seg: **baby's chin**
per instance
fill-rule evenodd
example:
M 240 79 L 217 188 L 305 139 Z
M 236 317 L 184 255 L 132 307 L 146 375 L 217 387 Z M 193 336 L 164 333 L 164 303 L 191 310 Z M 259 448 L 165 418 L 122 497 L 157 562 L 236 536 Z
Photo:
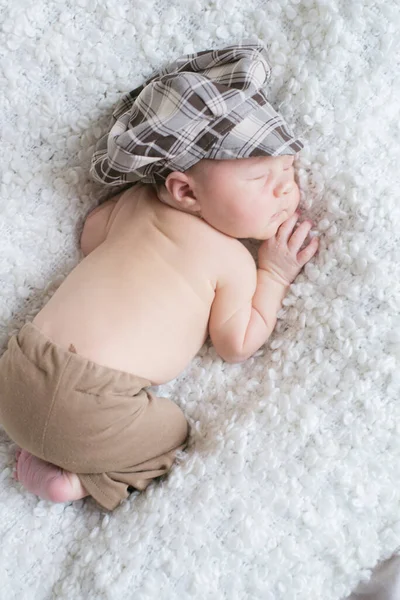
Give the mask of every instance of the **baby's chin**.
M 275 227 L 269 227 L 262 233 L 258 233 L 248 237 L 252 239 L 259 241 L 263 241 L 271 238 L 276 235 L 276 234 L 278 227 L 274 226 Z
M 252 239 L 259 240 L 264 240 L 269 239 L 276 235 L 277 232 L 282 223 L 288 219 L 288 214 L 286 212 L 279 217 L 279 218 L 271 220 L 267 226 L 261 231 L 252 236 L 251 235 Z

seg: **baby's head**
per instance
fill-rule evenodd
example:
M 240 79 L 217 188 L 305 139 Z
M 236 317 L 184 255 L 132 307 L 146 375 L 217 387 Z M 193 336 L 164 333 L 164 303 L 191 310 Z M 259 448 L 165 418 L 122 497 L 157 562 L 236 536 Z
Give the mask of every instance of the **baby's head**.
M 160 200 L 173 207 L 199 216 L 219 231 L 236 238 L 268 239 L 274 235 L 281 224 L 294 213 L 299 202 L 299 190 L 294 178 L 293 155 L 285 155 L 276 157 L 265 156 L 228 160 L 201 160 L 184 173 L 176 171 L 169 174 L 164 185 L 156 187 Z
M 161 200 L 179 209 L 197 214 L 214 227 L 234 237 L 263 239 L 274 234 L 281 222 L 294 212 L 299 200 L 299 191 L 294 179 L 292 157 L 303 148 L 303 143 L 292 133 L 282 117 L 268 101 L 266 87 L 272 71 L 262 41 L 245 41 L 221 49 L 205 51 L 181 57 L 146 81 L 143 85 L 122 97 L 113 114 L 110 132 L 100 139 L 92 159 L 91 173 L 95 180 L 110 185 L 140 182 L 156 185 Z

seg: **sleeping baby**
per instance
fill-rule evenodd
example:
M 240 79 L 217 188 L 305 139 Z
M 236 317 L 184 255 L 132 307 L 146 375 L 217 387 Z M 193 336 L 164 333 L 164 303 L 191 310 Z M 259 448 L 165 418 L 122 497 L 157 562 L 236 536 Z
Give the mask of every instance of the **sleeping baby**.
M 177 455 L 187 444 L 189 428 L 182 410 L 170 399 L 155 396 L 149 388 L 172 380 L 185 369 L 209 335 L 217 353 L 228 363 L 244 362 L 264 344 L 275 327 L 277 313 L 292 281 L 317 251 L 318 238 L 306 239 L 312 225 L 309 219 L 299 223 L 299 190 L 294 178 L 293 158 L 303 146 L 268 102 L 264 87 L 271 74 L 262 43 L 244 42 L 221 49 L 184 56 L 122 98 L 113 114 L 110 131 L 98 142 L 90 170 L 95 180 L 111 186 L 126 185 L 124 190 L 89 213 L 80 239 L 84 257 L 35 318 L 9 340 L 8 348 L 0 360 L 0 422 L 17 447 L 16 477 L 31 493 L 55 502 L 72 501 L 90 495 L 104 508 L 112 510 L 134 490 L 144 490 L 152 480 L 168 473 Z M 239 238 L 262 240 L 258 254 L 258 268 Z

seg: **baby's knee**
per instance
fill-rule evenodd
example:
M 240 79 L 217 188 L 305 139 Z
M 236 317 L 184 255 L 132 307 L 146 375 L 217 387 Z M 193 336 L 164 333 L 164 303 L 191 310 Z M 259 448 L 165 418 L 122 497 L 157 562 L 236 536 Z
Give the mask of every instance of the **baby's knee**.
M 158 402 L 160 413 L 160 418 L 158 419 L 160 427 L 160 433 L 164 432 L 167 436 L 174 440 L 175 446 L 180 446 L 186 442 L 190 432 L 190 428 L 187 420 L 181 408 L 174 402 L 168 398 L 162 397 L 152 397 Z

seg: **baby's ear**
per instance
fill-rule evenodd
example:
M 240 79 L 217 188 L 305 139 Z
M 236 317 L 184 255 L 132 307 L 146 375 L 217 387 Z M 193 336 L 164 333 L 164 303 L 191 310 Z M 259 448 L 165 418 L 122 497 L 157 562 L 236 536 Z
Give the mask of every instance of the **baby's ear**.
M 200 213 L 200 205 L 195 195 L 189 178 L 185 173 L 174 171 L 168 175 L 165 182 L 165 186 L 174 205 L 178 209 L 193 213 Z

